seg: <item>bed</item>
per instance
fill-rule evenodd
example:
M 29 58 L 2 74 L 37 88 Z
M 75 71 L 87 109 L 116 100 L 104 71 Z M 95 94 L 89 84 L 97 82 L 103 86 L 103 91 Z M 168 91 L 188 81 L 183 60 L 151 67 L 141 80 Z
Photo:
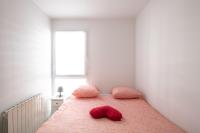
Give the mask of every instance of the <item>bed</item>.
M 125 99 L 123 100 L 115 99 L 110 95 L 102 95 L 96 98 L 87 98 L 79 99 L 72 97 L 66 100 L 57 111 L 53 114 L 51 118 L 40 127 L 36 133 L 184 133 L 184 131 L 168 120 L 160 114 L 148 104 L 145 100 L 141 99 Z M 115 122 L 105 118 L 98 119 L 94 119 L 90 116 L 89 112 L 92 108 L 101 105 L 109 105 L 119 110 L 123 115 L 123 119 L 120 121 L 115 121 Z

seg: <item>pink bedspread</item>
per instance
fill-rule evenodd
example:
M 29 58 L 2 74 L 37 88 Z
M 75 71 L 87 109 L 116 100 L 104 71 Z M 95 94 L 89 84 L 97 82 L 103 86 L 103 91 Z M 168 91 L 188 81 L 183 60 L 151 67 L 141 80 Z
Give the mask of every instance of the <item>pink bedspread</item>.
M 81 99 L 71 98 L 65 101 L 58 111 L 53 114 L 51 118 L 40 127 L 36 133 L 184 133 L 184 131 L 169 121 L 161 115 L 142 99 L 122 100 L 113 99 L 110 95 L 106 96 L 101 96 L 97 98 L 85 99 Z M 89 114 L 90 109 L 101 105 L 108 105 L 112 106 L 122 112 L 123 116 L 122 121 L 115 122 L 105 118 L 99 119 L 93 119 Z

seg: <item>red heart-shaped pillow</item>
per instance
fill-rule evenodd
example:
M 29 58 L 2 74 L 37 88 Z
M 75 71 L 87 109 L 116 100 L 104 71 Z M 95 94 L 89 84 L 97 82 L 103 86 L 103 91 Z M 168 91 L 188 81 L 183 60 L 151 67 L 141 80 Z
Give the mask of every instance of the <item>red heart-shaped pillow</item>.
M 93 108 L 90 112 L 90 114 L 93 118 L 97 119 L 105 117 L 111 120 L 116 121 L 120 121 L 122 118 L 122 114 L 116 109 L 110 106 L 101 106 Z

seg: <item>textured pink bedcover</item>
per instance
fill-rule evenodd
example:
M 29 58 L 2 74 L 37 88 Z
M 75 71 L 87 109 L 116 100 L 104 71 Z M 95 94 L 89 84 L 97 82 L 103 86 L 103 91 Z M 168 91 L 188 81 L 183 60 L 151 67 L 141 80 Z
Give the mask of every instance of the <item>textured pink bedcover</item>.
M 36 133 L 184 133 L 184 131 L 169 121 L 161 115 L 142 99 L 122 100 L 113 99 L 110 95 L 105 96 L 101 96 L 97 98 L 83 99 L 70 98 L 70 99 L 65 101 L 58 111 L 53 114 L 51 118 L 40 127 Z M 89 114 L 90 109 L 100 105 L 110 105 L 114 107 L 120 111 L 123 115 L 122 121 L 115 122 L 105 118 L 99 119 L 93 119 Z

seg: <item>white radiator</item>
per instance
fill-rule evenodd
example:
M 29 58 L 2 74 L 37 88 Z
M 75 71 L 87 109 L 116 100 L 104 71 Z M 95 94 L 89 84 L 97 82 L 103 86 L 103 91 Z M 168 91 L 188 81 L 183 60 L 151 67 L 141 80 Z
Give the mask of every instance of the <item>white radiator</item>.
M 46 107 L 47 107 L 44 101 L 45 101 L 41 94 L 38 94 L 20 103 L 4 112 L 3 113 L 3 133 L 35 133 L 36 131 L 46 119 Z

